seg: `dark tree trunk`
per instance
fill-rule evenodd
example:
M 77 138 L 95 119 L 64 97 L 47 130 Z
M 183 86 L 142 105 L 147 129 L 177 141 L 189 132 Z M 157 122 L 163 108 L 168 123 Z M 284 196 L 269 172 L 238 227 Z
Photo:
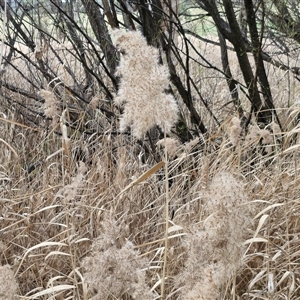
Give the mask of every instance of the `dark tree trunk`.
M 112 43 L 111 37 L 110 36 L 103 16 L 101 12 L 97 3 L 93 0 L 80 0 L 84 6 L 91 26 L 96 38 L 99 43 L 104 55 L 107 62 L 107 65 L 111 73 L 114 74 L 116 69 L 117 64 L 117 60 L 115 48 Z

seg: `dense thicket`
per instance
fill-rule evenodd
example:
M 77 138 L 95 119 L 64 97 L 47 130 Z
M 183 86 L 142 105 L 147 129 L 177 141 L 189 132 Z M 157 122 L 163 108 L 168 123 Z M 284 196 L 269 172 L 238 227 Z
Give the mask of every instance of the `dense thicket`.
M 10 1 L 0 0 L 2 11 L 2 40 L 5 45 L 1 64 L 1 92 L 4 100 L 20 109 L 21 114 L 29 121 L 41 127 L 45 116 L 38 108 L 44 100 L 37 94 L 40 89 L 52 89 L 61 100 L 61 106 L 72 105 L 76 112 L 87 111 L 87 118 L 93 118 L 87 107 L 93 97 L 98 96 L 103 99 L 97 107 L 111 122 L 115 122 L 116 112 L 111 106 L 113 95 L 117 92 L 119 79 L 115 73 L 120 54 L 113 44 L 112 28 L 125 28 L 129 30 L 141 30 L 149 44 L 159 48 L 162 63 L 168 65 L 172 84 L 170 90 L 183 105 L 184 111 L 176 129 L 176 134 L 183 140 L 189 140 L 192 136 L 214 131 L 228 115 L 216 112 L 214 108 L 219 99 L 212 99 L 213 95 L 207 93 L 204 69 L 216 70 L 209 75 L 217 77 L 219 82 L 228 82 L 227 101 L 221 105 L 223 110 L 230 111 L 230 115 L 238 114 L 246 128 L 254 118 L 260 123 L 266 125 L 275 120 L 280 126 L 282 121 L 278 116 L 277 108 L 290 105 L 290 99 L 283 103 L 274 101 L 276 95 L 270 83 L 270 64 L 288 72 L 290 76 L 298 78 L 297 49 L 299 42 L 299 9 L 297 1 L 252 1 L 181 1 L 176 0 L 132 1 L 61 0 L 41 1 Z M 200 45 L 204 43 L 216 45 L 214 55 L 207 56 Z M 14 70 L 15 74 L 24 85 L 17 84 L 10 75 L 4 74 L 7 69 Z M 228 59 L 228 51 L 235 52 L 236 60 Z M 81 129 L 91 134 L 95 131 L 86 127 Z M 30 103 L 24 102 L 24 98 L 31 99 Z M 18 68 L 21 64 L 24 68 Z
M 299 63 L 300 21 L 298 0 L 257 1 L 253 0 L 136 0 L 0 0 L 0 299 L 95 299 L 105 300 L 160 299 L 180 300 L 253 299 L 300 299 L 299 193 L 300 187 L 299 150 L 300 74 Z

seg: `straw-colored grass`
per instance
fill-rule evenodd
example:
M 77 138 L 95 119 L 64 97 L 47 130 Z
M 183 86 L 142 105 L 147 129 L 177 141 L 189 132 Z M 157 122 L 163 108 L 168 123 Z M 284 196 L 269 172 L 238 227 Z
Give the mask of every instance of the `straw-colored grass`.
M 88 299 L 94 295 L 96 299 L 155 299 L 160 297 L 161 274 L 164 258 L 164 222 L 165 191 L 163 170 L 159 169 L 136 184 L 130 184 L 156 164 L 152 158 L 143 159 L 144 154 L 128 138 L 109 136 L 109 128 L 106 135 L 97 137 L 93 144 L 97 145 L 84 163 L 76 160 L 73 154 L 81 140 L 71 137 L 69 153 L 62 148 L 62 139 L 54 134 L 46 135 L 16 126 L 10 137 L 8 133 L 13 124 L 1 122 L 7 133 L 4 137 L 11 147 L 1 143 L 1 151 L 7 156 L 14 149 L 19 158 L 14 153 L 1 165 L 1 232 L 2 264 L 11 266 L 18 284 L 17 294 L 26 299 L 51 299 Z M 298 209 L 299 182 L 298 173 L 298 147 L 287 148 L 283 151 L 277 151 L 276 136 L 272 145 L 259 145 L 258 138 L 247 143 L 241 139 L 236 146 L 231 146 L 230 139 L 223 132 L 221 143 L 213 150 L 214 141 L 205 141 L 205 145 L 189 153 L 183 149 L 180 155 L 169 162 L 170 198 L 169 206 L 170 214 L 168 242 L 167 273 L 165 281 L 165 299 L 201 299 L 196 288 L 202 282 L 214 296 L 222 295 L 228 300 L 238 296 L 244 299 L 256 299 L 260 297 L 280 299 L 282 294 L 296 300 L 298 296 L 297 277 L 299 244 Z M 230 184 L 223 187 L 215 184 L 217 174 L 225 170 L 240 182 L 241 189 L 233 200 L 238 205 L 237 198 L 244 199 L 251 207 L 248 213 L 252 220 L 244 233 L 244 248 L 240 240 L 231 242 L 240 249 L 243 259 L 233 275 L 218 283 L 218 279 L 208 279 L 212 274 L 204 263 L 214 262 L 214 251 L 230 251 L 226 239 L 218 241 L 207 225 L 209 214 L 217 223 L 228 214 L 223 210 L 219 211 L 223 217 L 217 215 L 212 201 L 208 210 L 206 202 L 212 200 L 217 192 L 222 194 L 225 202 L 231 188 Z M 103 222 L 115 222 L 117 233 L 106 233 Z M 101 251 L 94 245 L 107 236 L 111 239 Z M 188 247 L 191 234 L 194 242 L 202 245 L 196 252 Z M 220 224 L 225 239 L 229 238 L 226 226 Z M 202 244 L 199 234 L 203 235 L 207 230 L 209 235 Z M 185 268 L 197 268 L 197 277 Z M 264 147 L 272 147 L 272 152 L 262 153 Z M 106 230 L 113 230 L 113 225 L 105 225 Z M 238 206 L 238 213 L 243 214 L 243 207 Z M 213 249 L 203 250 L 203 243 Z M 141 296 L 141 288 L 149 296 Z M 17 144 L 15 135 L 21 136 Z M 214 282 L 210 289 L 207 282 Z M 30 165 L 36 165 L 31 172 Z M 92 142 L 85 147 L 92 147 Z M 215 192 L 208 192 L 213 188 Z
M 280 76 L 282 87 L 288 74 L 269 73 L 283 122 L 285 131 L 281 133 L 275 123 L 263 129 L 252 123 L 248 133 L 241 132 L 239 119 L 229 110 L 219 111 L 226 100 L 222 92 L 226 85 L 216 84 L 216 75 L 202 68 L 199 76 L 205 97 L 213 102 L 214 111 L 223 122 L 217 131 L 211 126 L 209 137 L 196 138 L 187 144 L 181 144 L 174 136 L 159 142 L 154 153 L 149 152 L 129 134 L 116 134 L 114 125 L 104 115 L 94 110 L 96 121 L 102 128 L 92 136 L 81 135 L 79 127 L 86 122 L 84 114 L 78 114 L 77 129 L 66 127 L 70 122 L 68 109 L 61 111 L 49 128 L 37 128 L 25 122 L 17 110 L 3 103 L 1 107 L 0 174 L 0 250 L 1 259 L 0 276 L 4 280 L 0 287 L 0 299 L 161 299 L 215 299 L 299 299 L 299 231 L 299 161 L 298 126 L 295 119 L 299 109 L 296 104 L 292 109 L 281 106 L 285 91 L 276 86 Z M 292 85 L 289 96 L 296 102 L 297 86 Z M 48 113 L 53 113 L 53 106 L 46 102 Z M 13 72 L 8 75 L 10 80 L 19 80 Z M 42 97 L 53 96 L 48 90 Z M 181 111 L 185 113 L 186 109 L 179 102 Z M 162 147 L 169 153 L 167 160 Z M 118 108 L 113 108 L 118 115 Z

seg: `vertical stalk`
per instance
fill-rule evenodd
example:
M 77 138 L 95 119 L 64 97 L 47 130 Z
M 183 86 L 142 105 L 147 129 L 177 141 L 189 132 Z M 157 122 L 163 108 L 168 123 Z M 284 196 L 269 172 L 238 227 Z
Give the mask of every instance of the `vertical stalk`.
M 169 185 L 168 164 L 167 146 L 166 139 L 166 130 L 164 130 L 164 146 L 165 144 L 164 151 L 164 156 L 165 164 L 164 168 L 165 174 L 165 186 L 166 190 L 165 213 L 165 241 L 164 258 L 163 267 L 161 287 L 161 300 L 163 300 L 165 296 L 165 282 L 167 270 L 167 265 L 168 245 L 168 240 L 169 220 Z
M 1 75 L 1 68 L 2 60 L 4 53 L 4 46 L 5 32 L 5 28 L 7 24 L 6 25 L 7 21 L 7 1 L 5 0 L 4 4 L 3 19 L 3 23 L 2 34 L 3 34 L 1 42 L 0 59 L 0 77 Z

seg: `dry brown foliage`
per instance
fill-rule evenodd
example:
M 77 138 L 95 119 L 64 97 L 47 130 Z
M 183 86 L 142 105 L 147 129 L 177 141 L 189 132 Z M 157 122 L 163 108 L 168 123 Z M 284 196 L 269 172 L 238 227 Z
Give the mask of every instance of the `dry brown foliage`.
M 74 128 L 65 125 L 72 123 L 67 108 L 50 128 L 33 128 L 29 122 L 25 124 L 20 114 L 11 107 L 2 105 L 0 123 L 2 135 L 0 142 L 0 204 L 1 218 L 0 233 L 1 277 L 10 280 L 9 289 L 0 289 L 0 297 L 17 299 L 159 299 L 161 294 L 162 271 L 165 251 L 165 221 L 164 214 L 166 191 L 164 171 L 160 169 L 153 174 L 147 172 L 164 158 L 160 148 L 151 154 L 128 134 L 117 134 L 105 115 L 90 105 L 95 117 L 93 126 L 101 126 L 101 130 L 88 137 L 78 129 L 86 121 L 84 113 L 78 115 Z M 293 121 L 299 110 L 296 102 L 298 93 L 294 85 L 289 96 L 296 103 L 293 109 L 282 109 L 281 117 L 286 130 L 282 133 L 274 123 L 272 128 L 260 128 L 254 123 L 246 134 L 239 129 L 239 121 L 230 109 L 222 110 L 228 99 L 224 82 L 219 81 L 210 71 L 196 69 L 200 81 L 205 81 L 203 90 L 214 102 L 214 110 L 224 121 L 218 130 L 211 129 L 209 137 L 200 137 L 183 146 L 176 139 L 168 163 L 170 211 L 165 289 L 165 299 L 299 299 L 299 230 L 299 161 L 298 125 Z M 286 92 L 276 82 L 283 85 L 286 74 L 276 73 L 270 70 L 279 107 Z M 144 174 L 143 180 L 135 181 Z M 180 109 L 184 113 L 185 108 L 181 105 Z M 168 145 L 166 140 L 160 145 Z M 1 282 L 1 287 L 8 283 Z

